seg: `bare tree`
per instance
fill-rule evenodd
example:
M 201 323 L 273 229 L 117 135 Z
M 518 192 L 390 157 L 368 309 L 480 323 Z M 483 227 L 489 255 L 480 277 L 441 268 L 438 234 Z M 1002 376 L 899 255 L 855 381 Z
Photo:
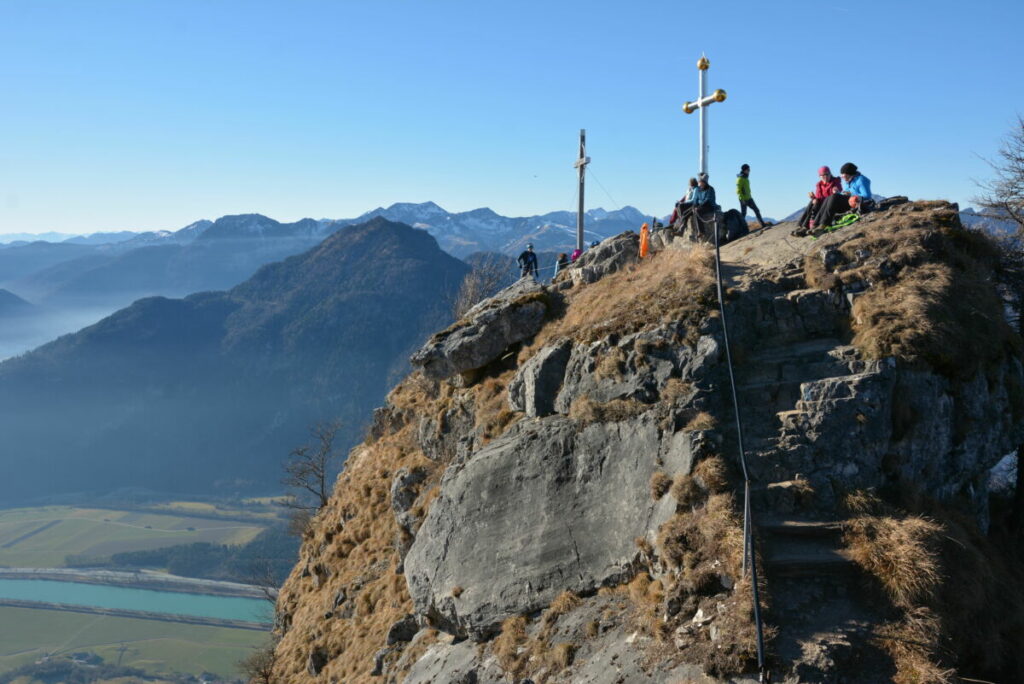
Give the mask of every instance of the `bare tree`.
M 283 505 L 298 511 L 313 515 L 327 504 L 330 496 L 331 481 L 336 473 L 336 464 L 340 457 L 334 448 L 334 441 L 340 426 L 339 422 L 317 424 L 311 429 L 312 445 L 298 447 L 292 451 L 284 466 L 285 474 L 281 483 L 292 490 Z
M 272 643 L 254 651 L 238 663 L 239 669 L 249 677 L 250 684 L 274 684 L 274 669 L 276 662 L 276 644 Z
M 1014 221 L 1018 227 L 1018 234 L 1024 231 L 1024 117 L 1018 115 L 1017 120 L 1010 132 L 1004 137 L 996 158 L 985 160 L 994 172 L 993 178 L 978 183 L 982 193 L 974 199 L 981 207 L 1000 213 Z
M 985 159 L 993 171 L 993 178 L 978 183 L 981 193 L 973 199 L 978 205 L 995 213 L 994 218 L 1008 218 L 1016 224 L 1015 234 L 1003 241 L 1002 260 L 1002 277 L 1010 291 L 1015 304 L 1018 333 L 1024 338 L 1024 252 L 1021 247 L 1024 243 L 1024 117 L 1018 114 L 1016 122 L 1002 141 L 995 159 Z M 1017 449 L 1017 470 L 1016 489 L 1012 514 L 1018 530 L 1024 528 L 1024 444 Z
M 493 295 L 503 288 L 511 283 L 514 277 L 510 273 L 510 268 L 507 260 L 502 255 L 490 254 L 481 258 L 474 266 L 472 271 L 466 275 L 456 296 L 453 308 L 453 312 L 456 319 L 460 318 L 476 304 L 484 299 Z

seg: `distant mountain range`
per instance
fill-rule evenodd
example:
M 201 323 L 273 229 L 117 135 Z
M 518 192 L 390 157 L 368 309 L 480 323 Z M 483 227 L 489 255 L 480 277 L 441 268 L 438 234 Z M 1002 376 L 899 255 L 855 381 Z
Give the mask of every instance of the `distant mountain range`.
M 31 314 L 35 308 L 31 304 L 8 290 L 0 289 L 0 322 L 13 318 L 25 316 Z
M 86 328 L 0 364 L 0 454 L 5 474 L 0 480 L 0 501 L 27 500 L 47 495 L 138 486 L 165 492 L 234 493 L 277 491 L 281 459 L 307 439 L 306 429 L 315 421 L 341 418 L 346 422 L 341 439 L 347 444 L 357 439 L 371 408 L 381 402 L 393 379 L 405 371 L 409 353 L 430 332 L 448 323 L 453 296 L 469 267 L 442 251 L 428 233 L 379 218 L 341 229 L 307 252 L 266 266 L 230 291 L 197 293 L 183 299 L 145 298 Z M 248 230 L 268 224 L 244 219 L 236 225 Z

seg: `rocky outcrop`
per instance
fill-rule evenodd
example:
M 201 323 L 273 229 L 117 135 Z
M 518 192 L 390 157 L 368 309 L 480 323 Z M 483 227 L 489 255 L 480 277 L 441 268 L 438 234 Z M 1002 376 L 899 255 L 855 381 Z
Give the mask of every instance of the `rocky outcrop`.
M 568 279 L 575 284 L 595 282 L 603 277 L 637 261 L 638 257 L 639 235 L 630 231 L 604 241 L 584 252 L 574 264 L 566 271 Z
M 757 562 L 769 601 L 763 607 L 777 681 L 812 681 L 890 681 L 906 663 L 877 644 L 908 609 L 877 592 L 844 544 L 853 516 L 845 506 L 895 492 L 923 494 L 973 514 L 980 534 L 987 522 L 987 474 L 1000 457 L 1024 441 L 1024 368 L 1011 340 L 959 374 L 888 347 L 864 344 L 866 322 L 889 314 L 864 308 L 863 301 L 933 260 L 940 229 L 900 233 L 902 254 L 927 242 L 911 260 L 873 246 L 847 248 L 875 222 L 892 219 L 891 232 L 908 230 L 923 222 L 945 229 L 946 206 L 899 204 L 889 214 L 870 215 L 848 233 L 793 243 L 784 225 L 725 245 L 727 311 L 740 416 L 734 414 L 721 320 L 705 305 L 698 325 L 685 325 L 674 302 L 664 302 L 665 283 L 683 277 L 657 257 L 636 264 L 636 237 L 626 234 L 592 249 L 549 290 L 527 280 L 476 307 L 451 329 L 437 335 L 413 358 L 420 369 L 395 390 L 339 481 L 338 490 L 303 546 L 303 562 L 283 591 L 278 615 L 292 674 L 314 664 L 322 680 L 404 682 L 750 682 L 756 678 L 749 578 L 743 575 L 740 421 L 758 539 Z M 615 303 L 627 288 L 651 320 L 619 327 Z M 369 532 L 376 524 L 389 535 L 386 551 Z M 333 616 L 322 625 L 301 617 L 325 614 Z
M 545 287 L 531 278 L 523 278 L 491 298 L 487 299 L 470 309 L 461 320 L 445 331 L 435 334 L 410 360 L 413 366 L 420 368 L 427 377 L 441 379 L 483 367 L 498 357 L 511 345 L 533 336 L 540 329 L 549 306 Z
M 524 412 L 529 417 L 545 416 L 555 412 L 555 398 L 561 386 L 573 347 L 571 340 L 562 340 L 556 344 L 545 347 L 524 363 L 513 379 L 508 388 L 510 410 Z
M 653 538 L 659 525 L 674 511 L 674 501 L 652 501 L 649 482 L 656 470 L 687 474 L 693 462 L 693 451 L 687 438 L 662 440 L 654 415 L 648 413 L 623 422 L 590 425 L 580 431 L 575 422 L 561 416 L 521 422 L 500 438 L 474 454 L 469 462 L 449 472 L 406 560 L 406 576 L 418 612 L 448 631 L 482 640 L 496 632 L 504 619 L 544 608 L 561 592 L 591 593 L 601 586 L 618 584 L 631 578 L 636 570 L 637 538 Z

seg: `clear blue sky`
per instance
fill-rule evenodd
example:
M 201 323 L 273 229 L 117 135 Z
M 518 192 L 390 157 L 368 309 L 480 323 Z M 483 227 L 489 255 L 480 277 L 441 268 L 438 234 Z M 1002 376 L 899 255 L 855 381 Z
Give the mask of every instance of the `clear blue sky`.
M 452 212 L 487 206 L 509 216 L 572 208 L 578 129 L 587 128 L 592 171 L 587 207 L 632 204 L 646 212 L 668 213 L 697 164 L 697 117 L 684 115 L 679 106 L 697 93 L 695 61 L 705 50 L 711 61 L 710 86 L 727 90 L 730 98 L 710 109 L 711 179 L 725 205 L 735 205 L 734 177 L 740 162 L 751 163 L 753 194 L 768 215 L 780 216 L 800 206 L 820 164 L 858 163 L 880 194 L 968 201 L 986 168 L 976 155 L 991 155 L 1024 103 L 1024 50 L 1020 49 L 1024 2 L 691 2 L 416 0 L 303 1 L 149 0 L 102 1 L 0 0 L 0 233 L 178 228 L 196 219 L 256 211 L 283 220 L 350 216 L 398 201 L 435 201 Z

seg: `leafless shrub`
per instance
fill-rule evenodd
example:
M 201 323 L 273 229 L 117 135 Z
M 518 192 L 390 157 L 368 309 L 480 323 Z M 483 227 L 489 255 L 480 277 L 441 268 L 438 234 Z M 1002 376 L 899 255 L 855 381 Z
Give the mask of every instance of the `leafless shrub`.
M 294 449 L 283 467 L 286 474 L 281 483 L 291 489 L 291 493 L 284 503 L 287 507 L 312 514 L 327 505 L 334 477 L 337 471 L 340 456 L 334 448 L 334 440 L 340 427 L 340 422 L 318 424 L 311 429 L 311 435 L 314 440 L 313 446 L 302 446 Z
M 458 320 L 475 305 L 481 301 L 494 295 L 504 287 L 512 283 L 508 264 L 502 255 L 494 254 L 485 256 L 476 263 L 473 268 L 465 277 L 456 296 L 453 308 L 454 318 Z

